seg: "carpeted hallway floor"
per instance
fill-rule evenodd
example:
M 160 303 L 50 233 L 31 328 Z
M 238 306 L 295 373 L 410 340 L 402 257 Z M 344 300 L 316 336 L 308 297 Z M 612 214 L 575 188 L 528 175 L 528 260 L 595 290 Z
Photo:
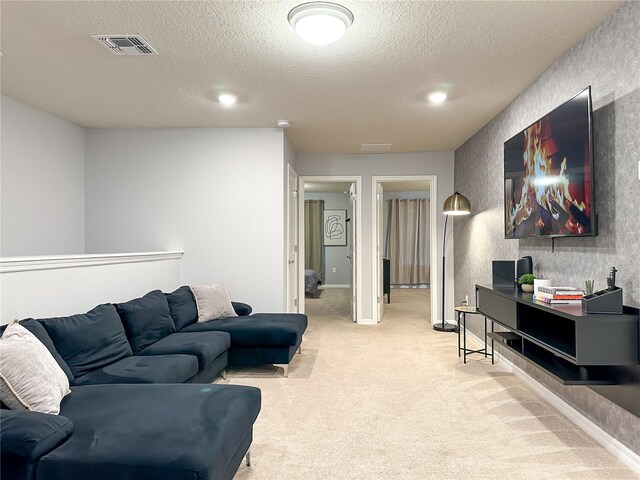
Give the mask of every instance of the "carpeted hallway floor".
M 255 425 L 251 467 L 241 466 L 235 478 L 239 480 L 278 479 L 540 479 L 612 480 L 640 478 L 514 376 L 476 355 L 465 365 L 458 359 L 456 334 L 434 332 L 428 322 L 428 290 L 394 289 L 382 323 L 377 326 L 356 326 L 349 318 L 348 296 L 345 290 L 326 289 L 320 299 L 308 299 L 306 305 L 310 323 L 302 345 L 302 353 L 292 362 L 288 379 L 282 378 L 282 370 L 274 367 L 251 370 L 231 370 L 225 383 L 253 385 L 261 388 L 263 396 L 262 411 Z

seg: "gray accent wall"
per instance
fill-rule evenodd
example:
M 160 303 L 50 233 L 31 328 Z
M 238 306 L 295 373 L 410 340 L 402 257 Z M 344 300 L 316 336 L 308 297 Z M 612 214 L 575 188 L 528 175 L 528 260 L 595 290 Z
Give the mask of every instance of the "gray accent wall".
M 605 279 L 611 266 L 618 268 L 618 285 L 624 289 L 624 303 L 640 307 L 640 181 L 638 177 L 640 148 L 640 2 L 629 2 L 620 7 L 613 15 L 571 48 L 505 109 L 455 151 L 455 188 L 470 199 L 473 211 L 471 217 L 455 219 L 455 299 L 458 304 L 467 293 L 472 299 L 475 283 L 491 283 L 491 260 L 496 259 L 516 259 L 524 255 L 533 256 L 535 275 L 552 279 L 555 284 L 583 285 L 585 279 L 595 279 L 595 289 L 606 288 Z M 599 236 L 591 238 L 558 239 L 552 254 L 550 240 L 505 240 L 503 230 L 503 142 L 589 85 L 592 86 L 595 172 L 595 208 L 599 218 Z M 615 399 L 617 395 L 640 395 L 637 372 L 634 386 L 598 388 L 598 393 L 586 387 L 564 387 L 525 363 L 514 361 L 520 367 L 593 422 L 640 455 L 640 419 L 606 398 Z M 469 327 L 479 334 L 481 325 L 477 321 Z

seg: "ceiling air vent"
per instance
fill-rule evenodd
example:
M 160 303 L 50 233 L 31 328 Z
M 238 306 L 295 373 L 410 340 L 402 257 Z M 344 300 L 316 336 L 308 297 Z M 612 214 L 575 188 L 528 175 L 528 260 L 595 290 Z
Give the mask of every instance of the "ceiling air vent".
M 140 34 L 126 34 L 124 35 L 93 35 L 92 38 L 116 55 L 159 55 Z
M 379 153 L 390 152 L 392 144 L 361 144 L 360 151 L 364 153 Z

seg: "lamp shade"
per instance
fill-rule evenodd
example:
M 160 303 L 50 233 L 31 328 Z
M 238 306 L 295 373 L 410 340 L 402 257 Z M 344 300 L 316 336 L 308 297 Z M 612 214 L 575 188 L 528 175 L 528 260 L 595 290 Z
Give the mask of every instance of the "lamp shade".
M 443 213 L 446 215 L 466 215 L 470 214 L 471 210 L 471 204 L 469 200 L 463 195 L 456 191 L 453 195 L 449 196 L 445 201 L 443 207 Z

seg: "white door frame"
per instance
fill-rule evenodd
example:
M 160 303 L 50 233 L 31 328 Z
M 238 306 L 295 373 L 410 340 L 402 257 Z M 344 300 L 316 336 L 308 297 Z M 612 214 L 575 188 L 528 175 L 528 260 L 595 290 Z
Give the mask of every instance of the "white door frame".
M 296 224 L 291 225 L 291 209 L 298 206 L 297 199 L 292 199 L 290 194 L 291 188 L 291 179 L 294 178 L 293 183 L 293 187 L 296 193 L 298 192 L 298 176 L 291 164 L 288 164 L 287 185 L 286 220 L 286 249 L 285 256 L 286 260 L 285 273 L 286 282 L 285 305 L 288 312 L 298 312 L 300 307 L 298 279 L 299 259 L 298 246 L 300 242 L 299 231 Z M 291 248 L 291 230 L 295 228 L 295 239 L 294 243 L 295 251 L 294 256 L 295 266 L 295 272 L 293 282 L 295 286 L 291 285 L 292 280 L 289 273 L 290 271 L 289 265 Z M 295 298 L 291 298 L 292 287 L 296 293 Z M 296 222 L 300 216 L 296 215 Z M 291 306 L 293 302 L 293 311 Z
M 299 300 L 298 311 L 305 314 L 305 303 L 301 300 L 305 298 L 304 264 L 305 252 L 304 231 L 305 222 L 304 215 L 304 186 L 305 182 L 312 182 L 341 183 L 350 182 L 356 184 L 357 203 L 356 212 L 351 212 L 355 220 L 356 238 L 356 261 L 355 265 L 357 282 L 355 287 L 356 293 L 356 323 L 362 324 L 362 230 L 362 206 L 363 202 L 362 189 L 362 176 L 298 176 L 298 236 L 299 240 L 298 249 L 298 258 L 303 260 L 298 262 L 298 273 L 299 271 L 298 284 L 299 288 L 298 295 Z
M 377 207 L 376 203 L 377 187 L 377 183 L 392 182 L 408 182 L 423 181 L 429 183 L 430 199 L 430 275 L 431 321 L 432 325 L 438 322 L 437 314 L 440 310 L 439 301 L 440 301 L 438 276 L 437 271 L 438 265 L 437 240 L 437 218 L 438 213 L 437 208 L 437 175 L 407 175 L 405 176 L 372 176 L 372 183 L 372 220 L 371 224 L 372 228 L 371 232 L 372 246 L 372 301 L 373 299 L 372 311 L 377 313 L 378 281 L 378 274 L 376 244 L 376 237 L 378 229 L 376 211 Z

